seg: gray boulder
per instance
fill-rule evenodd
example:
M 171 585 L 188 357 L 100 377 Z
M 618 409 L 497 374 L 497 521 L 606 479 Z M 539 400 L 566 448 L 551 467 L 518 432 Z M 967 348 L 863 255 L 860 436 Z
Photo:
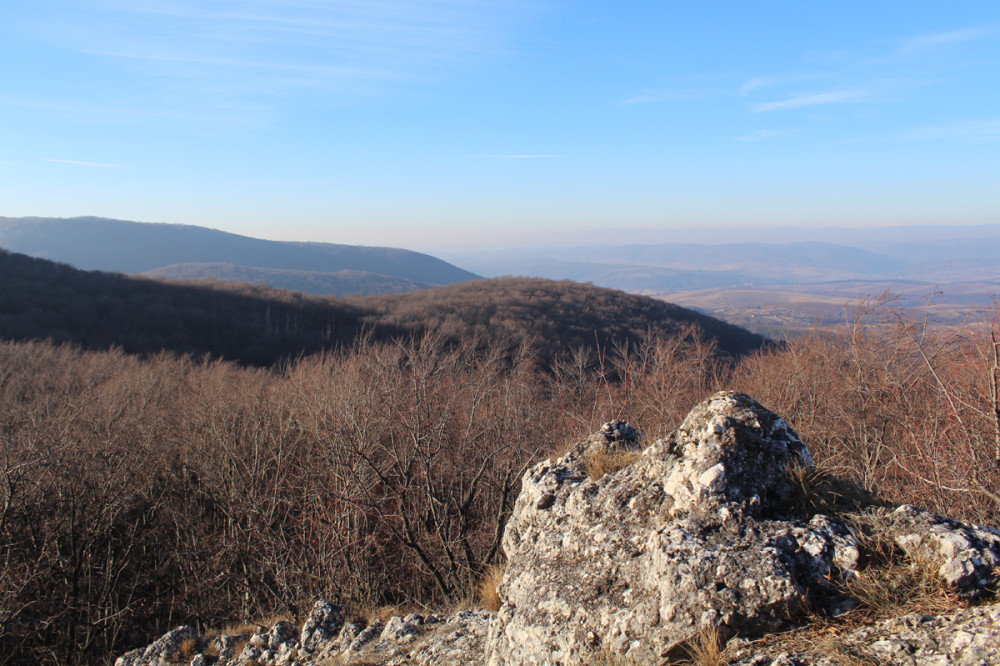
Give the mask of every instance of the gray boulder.
M 603 659 L 655 662 L 683 655 L 682 647 L 711 628 L 724 637 L 761 635 L 800 623 L 808 610 L 837 614 L 852 606 L 841 592 L 843 583 L 854 575 L 863 546 L 854 527 L 835 517 L 817 516 L 805 523 L 791 514 L 797 490 L 789 468 L 812 465 L 807 451 L 788 423 L 745 395 L 721 391 L 695 407 L 676 431 L 639 452 L 642 441 L 631 427 L 611 423 L 558 458 L 539 463 L 527 473 L 502 543 L 509 562 L 499 590 L 503 603 L 491 625 L 486 657 L 489 664 L 571 664 Z M 961 569 L 982 583 L 992 558 L 965 553 Z M 919 525 L 908 523 L 911 542 L 922 543 Z M 978 546 L 989 541 L 983 533 L 975 532 Z
M 303 625 L 300 633 L 299 642 L 304 651 L 317 652 L 322 650 L 330 643 L 335 640 L 344 624 L 343 611 L 340 606 L 322 600 L 315 602 L 312 610 Z
M 183 656 L 183 646 L 186 641 L 197 640 L 197 632 L 193 627 L 185 625 L 171 630 L 145 648 L 134 650 L 118 658 L 114 666 L 157 666 L 175 663 Z
M 1000 565 L 1000 532 L 983 527 L 964 524 L 908 505 L 901 505 L 889 516 L 888 531 L 894 541 L 910 558 L 921 558 L 937 566 L 940 577 L 962 596 L 973 598 L 981 596 L 996 576 L 997 569 Z

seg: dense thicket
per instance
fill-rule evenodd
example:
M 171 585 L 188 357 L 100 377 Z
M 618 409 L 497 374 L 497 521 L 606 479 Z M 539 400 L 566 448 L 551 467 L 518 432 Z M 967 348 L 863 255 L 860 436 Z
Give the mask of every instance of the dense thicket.
M 483 347 L 534 340 L 539 354 L 547 360 L 581 346 L 593 349 L 620 341 L 637 342 L 648 331 L 669 336 L 696 323 L 706 335 L 717 340 L 720 351 L 735 356 L 760 348 L 764 339 L 735 326 L 653 299 L 581 284 L 534 279 L 481 280 L 401 295 L 344 299 L 315 296 L 247 284 L 206 281 L 164 281 L 107 273 L 80 271 L 68 266 L 0 250 L 0 338 L 12 340 L 50 339 L 57 342 L 71 342 L 86 349 L 99 350 L 118 346 L 128 353 L 155 354 L 164 350 L 179 354 L 202 355 L 263 367 L 306 354 L 328 351 L 350 344 L 363 330 L 375 341 L 398 340 L 436 330 L 453 346 L 475 335 Z

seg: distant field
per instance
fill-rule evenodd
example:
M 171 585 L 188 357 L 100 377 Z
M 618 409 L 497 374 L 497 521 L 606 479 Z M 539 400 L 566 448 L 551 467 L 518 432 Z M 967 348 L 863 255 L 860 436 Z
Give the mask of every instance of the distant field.
M 898 307 L 912 316 L 926 317 L 934 325 L 963 326 L 992 321 L 997 316 L 994 298 L 1000 291 L 996 283 L 981 282 L 941 285 L 904 281 L 839 281 L 817 284 L 719 288 L 691 291 L 648 291 L 643 293 L 699 311 L 774 338 L 780 338 L 805 332 L 817 326 L 828 327 L 842 324 L 849 312 L 866 300 L 887 297 Z

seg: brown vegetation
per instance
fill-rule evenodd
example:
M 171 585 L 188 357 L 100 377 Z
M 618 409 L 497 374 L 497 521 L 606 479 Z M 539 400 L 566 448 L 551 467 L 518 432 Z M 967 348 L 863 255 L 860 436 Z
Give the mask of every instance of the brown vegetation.
M 482 607 L 488 610 L 497 611 L 502 606 L 502 600 L 498 588 L 502 581 L 505 571 L 505 567 L 498 565 L 492 565 L 487 568 L 479 582 L 476 589 L 478 599 Z
M 722 386 L 745 391 L 792 423 L 823 467 L 890 501 L 914 503 L 948 515 L 986 525 L 1000 525 L 1000 477 L 995 462 L 992 343 L 987 336 L 940 336 L 890 313 L 862 307 L 839 336 L 814 334 L 736 361 L 719 359 L 711 344 L 687 330 L 605 349 L 557 356 L 544 372 L 531 346 L 452 342 L 447 334 L 384 342 L 360 339 L 353 346 L 264 369 L 163 354 L 137 358 L 116 349 L 94 353 L 43 342 L 0 343 L 0 635 L 10 663 L 91 663 L 147 642 L 151 636 L 185 621 L 212 627 L 282 612 L 300 617 L 319 596 L 357 607 L 459 601 L 500 561 L 499 541 L 524 469 L 557 442 L 579 439 L 612 418 L 627 418 L 651 439 L 668 433 L 697 401 Z M 823 477 L 802 479 L 836 493 Z
M 714 627 L 710 627 L 703 630 L 692 641 L 682 646 L 683 651 L 689 656 L 689 660 L 681 662 L 696 666 L 725 666 L 729 661 L 723 638 L 718 630 Z
M 641 454 L 639 451 L 625 450 L 609 450 L 603 446 L 590 451 L 585 460 L 585 471 L 590 480 L 595 481 L 608 474 L 612 474 L 638 460 Z
M 636 344 L 649 332 L 668 337 L 696 327 L 708 338 L 715 340 L 719 351 L 735 357 L 762 347 L 764 339 L 737 327 L 658 300 L 572 282 L 522 278 L 481 280 L 400 295 L 343 298 L 316 296 L 251 284 L 204 280 L 168 281 L 81 270 L 0 249 L 0 338 L 12 340 L 47 340 L 72 343 L 90 351 L 119 347 L 131 354 L 153 355 L 164 352 L 233 361 L 241 365 L 267 367 L 308 355 L 350 347 L 362 333 L 372 341 L 387 342 L 418 337 L 432 331 L 452 346 L 476 340 L 480 348 L 498 344 L 515 347 L 531 341 L 535 353 L 545 364 L 583 348 L 592 353 L 615 344 Z

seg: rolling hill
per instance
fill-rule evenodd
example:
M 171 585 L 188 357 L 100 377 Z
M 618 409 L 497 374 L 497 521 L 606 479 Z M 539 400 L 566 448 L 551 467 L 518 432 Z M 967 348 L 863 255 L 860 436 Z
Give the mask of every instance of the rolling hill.
M 69 264 L 79 269 L 139 273 L 173 266 L 172 277 L 196 277 L 203 268 L 196 269 L 194 273 L 182 274 L 176 266 L 180 264 L 226 264 L 263 269 L 333 273 L 347 270 L 411 281 L 418 284 L 441 285 L 475 279 L 480 276 L 426 254 L 395 248 L 264 240 L 191 225 L 141 223 L 94 217 L 64 218 L 0 218 L 0 246 L 11 251 Z
M 570 282 L 510 278 L 479 280 L 407 294 L 342 298 L 317 296 L 254 285 L 205 281 L 171 281 L 109 273 L 84 271 L 62 264 L 5 251 L 0 252 L 0 337 L 12 340 L 48 339 L 76 344 L 86 349 L 105 349 L 116 346 L 129 353 L 152 354 L 162 351 L 233 360 L 247 365 L 270 365 L 286 359 L 351 344 L 362 331 L 380 341 L 437 330 L 451 340 L 477 335 L 484 345 L 493 341 L 515 345 L 530 338 L 544 359 L 580 347 L 607 349 L 617 343 L 637 343 L 648 331 L 666 335 L 685 332 L 694 324 L 726 355 L 737 356 L 760 348 L 766 340 L 738 327 L 656 299 Z

